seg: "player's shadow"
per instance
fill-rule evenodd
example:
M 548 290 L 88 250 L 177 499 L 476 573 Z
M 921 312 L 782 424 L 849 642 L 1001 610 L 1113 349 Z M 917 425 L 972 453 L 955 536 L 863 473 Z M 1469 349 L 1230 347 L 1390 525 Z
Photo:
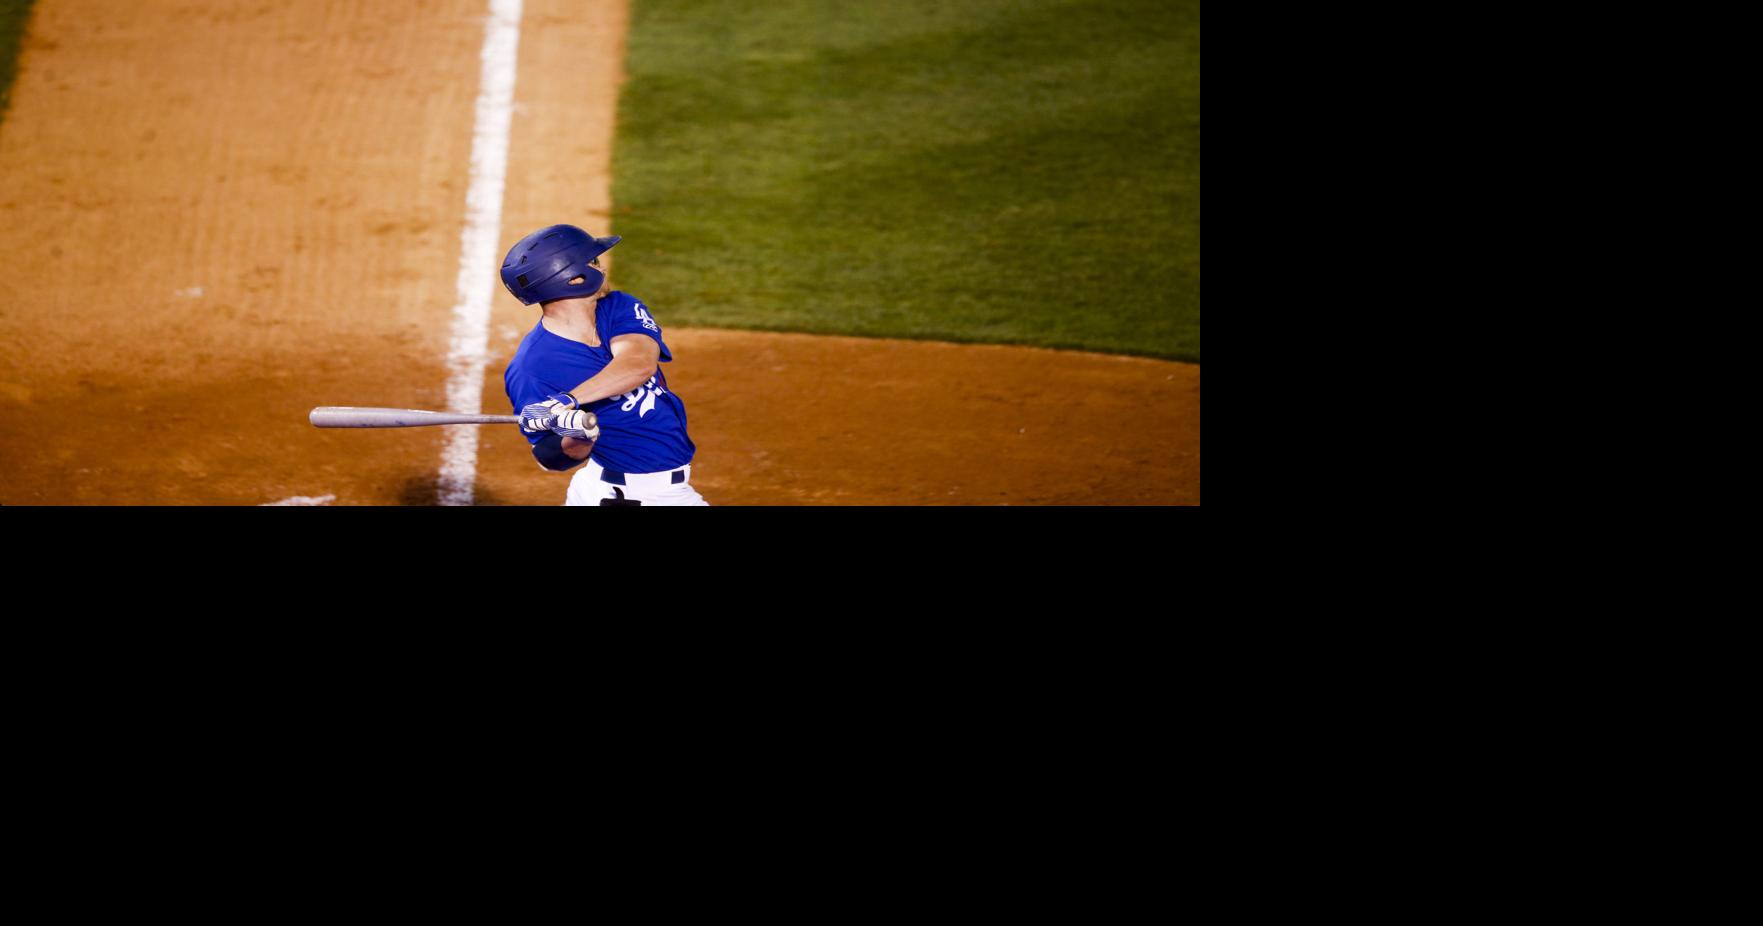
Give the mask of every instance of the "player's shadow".
M 404 481 L 397 495 L 401 506 L 414 507 L 434 507 L 439 505 L 439 484 L 437 479 L 432 476 L 413 476 Z M 510 502 L 480 486 L 474 489 L 474 506 L 509 506 Z

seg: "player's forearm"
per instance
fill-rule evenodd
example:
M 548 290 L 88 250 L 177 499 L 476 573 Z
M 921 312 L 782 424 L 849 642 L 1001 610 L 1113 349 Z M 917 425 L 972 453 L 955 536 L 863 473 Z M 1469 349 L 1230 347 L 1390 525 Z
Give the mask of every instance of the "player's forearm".
M 627 393 L 646 383 L 654 373 L 654 365 L 646 359 L 633 360 L 614 356 L 612 361 L 599 373 L 569 391 L 582 406 L 613 396 Z

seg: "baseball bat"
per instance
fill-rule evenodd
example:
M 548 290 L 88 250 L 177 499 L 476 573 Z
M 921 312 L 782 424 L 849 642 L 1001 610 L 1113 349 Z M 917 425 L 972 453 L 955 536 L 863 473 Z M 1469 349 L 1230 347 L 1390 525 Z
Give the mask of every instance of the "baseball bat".
M 310 412 L 309 419 L 312 425 L 322 428 L 387 428 L 458 424 L 486 424 L 519 423 L 520 417 L 513 415 L 460 414 L 425 410 L 369 407 L 317 407 Z

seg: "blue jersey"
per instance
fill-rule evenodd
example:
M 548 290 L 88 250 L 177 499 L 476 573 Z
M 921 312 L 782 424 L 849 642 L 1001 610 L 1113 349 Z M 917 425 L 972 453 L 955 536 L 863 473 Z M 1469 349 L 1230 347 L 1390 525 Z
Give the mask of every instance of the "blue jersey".
M 672 359 L 659 327 L 640 300 L 617 290 L 599 300 L 596 312 L 596 326 L 601 346 L 595 347 L 549 332 L 541 322 L 524 338 L 504 374 L 505 389 L 515 415 L 528 404 L 544 401 L 545 396 L 570 390 L 600 372 L 611 362 L 610 340 L 623 334 L 641 334 L 657 341 L 662 363 Z M 629 473 L 650 473 L 676 469 L 691 462 L 696 450 L 686 431 L 686 412 L 682 401 L 669 390 L 659 365 L 651 378 L 633 391 L 582 406 L 596 415 L 601 433 L 590 457 L 604 468 Z M 549 432 L 527 434 L 529 442 L 535 444 Z

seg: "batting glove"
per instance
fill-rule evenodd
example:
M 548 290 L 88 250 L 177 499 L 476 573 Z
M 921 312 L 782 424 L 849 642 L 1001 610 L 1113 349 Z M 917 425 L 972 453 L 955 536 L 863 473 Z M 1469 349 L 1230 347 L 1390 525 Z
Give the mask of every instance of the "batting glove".
M 597 423 L 597 418 L 593 413 L 580 410 L 570 410 L 559 413 L 552 419 L 550 429 L 560 435 L 583 441 L 596 441 L 600 432 Z
M 579 405 L 570 393 L 549 394 L 544 401 L 527 405 L 520 412 L 521 428 L 529 434 L 552 429 L 552 423 L 559 412 L 570 409 L 574 409 Z

